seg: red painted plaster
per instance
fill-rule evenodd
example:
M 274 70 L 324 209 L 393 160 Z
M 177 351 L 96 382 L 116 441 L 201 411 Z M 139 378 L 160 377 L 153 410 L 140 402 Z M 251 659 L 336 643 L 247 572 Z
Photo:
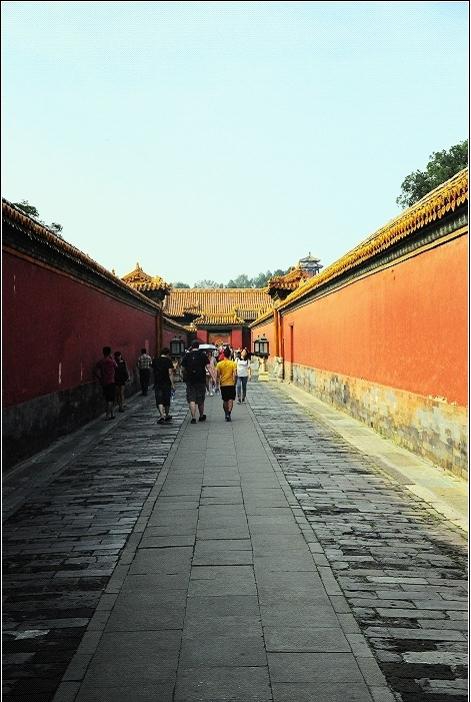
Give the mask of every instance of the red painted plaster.
M 283 311 L 282 332 L 285 360 L 308 366 L 359 378 L 426 396 L 440 397 L 463 406 L 467 405 L 467 361 L 468 357 L 467 296 L 467 236 L 457 238 L 362 279 L 292 312 Z M 272 321 L 252 329 L 252 340 L 264 332 L 269 339 L 271 350 L 274 337 Z
M 102 347 L 109 344 L 113 350 L 120 350 L 131 368 L 135 365 L 141 347 L 146 347 L 152 354 L 155 349 L 155 315 L 136 309 L 74 279 L 11 254 L 3 252 L 3 345 L 4 405 L 9 406 L 43 395 L 72 388 L 91 382 L 94 365 L 101 356 Z

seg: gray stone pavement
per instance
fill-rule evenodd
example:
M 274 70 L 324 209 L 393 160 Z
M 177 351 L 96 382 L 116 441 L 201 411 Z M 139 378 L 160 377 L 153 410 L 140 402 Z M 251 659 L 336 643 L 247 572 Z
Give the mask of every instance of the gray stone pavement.
M 189 424 L 180 387 L 171 426 L 156 426 L 153 401 L 138 397 L 116 424 L 97 422 L 20 469 L 4 482 L 4 569 L 4 699 L 37 702 L 92 701 L 265 701 L 448 702 L 465 699 L 466 610 L 465 539 L 420 499 L 377 470 L 374 460 L 357 450 L 293 402 L 281 388 L 256 383 L 250 384 L 250 406 L 235 406 L 233 423 L 225 423 L 218 396 L 207 400 L 207 423 Z M 31 476 L 46 472 L 44 483 Z

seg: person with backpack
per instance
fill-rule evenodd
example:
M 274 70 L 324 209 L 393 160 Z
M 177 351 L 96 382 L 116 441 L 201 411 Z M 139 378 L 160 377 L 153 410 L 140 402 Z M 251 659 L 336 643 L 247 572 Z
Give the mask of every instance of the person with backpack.
M 209 358 L 203 351 L 199 350 L 199 341 L 196 340 L 191 343 L 190 351 L 183 357 L 181 364 L 183 371 L 183 379 L 186 384 L 186 398 L 189 405 L 191 416 L 191 423 L 196 424 L 196 407 L 198 407 L 199 415 L 199 421 L 203 423 L 206 419 L 204 412 L 204 406 L 206 391 L 206 367 L 209 363 Z

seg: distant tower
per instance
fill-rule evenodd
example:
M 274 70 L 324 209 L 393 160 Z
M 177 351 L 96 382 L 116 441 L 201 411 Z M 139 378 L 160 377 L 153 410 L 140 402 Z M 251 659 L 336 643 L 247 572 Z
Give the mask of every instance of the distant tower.
M 323 266 L 320 263 L 320 259 L 315 257 L 311 256 L 311 251 L 307 256 L 299 260 L 298 266 L 306 275 L 306 277 L 311 277 L 318 274 L 320 270 Z

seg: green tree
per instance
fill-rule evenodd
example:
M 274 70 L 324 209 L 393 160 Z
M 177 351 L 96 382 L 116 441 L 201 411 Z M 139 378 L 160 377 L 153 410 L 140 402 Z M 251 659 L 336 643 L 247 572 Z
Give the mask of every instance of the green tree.
M 234 279 L 231 279 L 227 284 L 226 288 L 249 288 L 254 287 L 252 279 L 245 274 L 241 274 Z
M 204 280 L 197 281 L 195 282 L 193 287 L 196 288 L 222 288 L 225 286 L 221 283 L 218 283 L 212 280 L 202 279 Z
M 397 204 L 403 207 L 409 207 L 419 200 L 432 190 L 440 185 L 468 165 L 468 141 L 467 139 L 451 147 L 448 151 L 444 150 L 437 152 L 433 152 L 427 165 L 425 171 L 418 170 L 408 175 L 404 180 L 401 186 L 401 193 L 396 200 Z
M 182 282 L 176 282 L 171 284 L 173 288 L 178 288 L 183 289 L 183 288 L 187 289 L 191 286 L 187 284 Z
M 12 203 L 13 205 L 24 212 L 28 215 L 32 217 L 38 217 L 39 215 L 37 208 L 29 203 L 27 200 L 23 200 L 19 203 Z
M 58 223 L 54 222 L 52 223 L 51 223 L 50 227 L 58 237 L 62 238 L 62 236 L 60 233 L 63 229 L 62 225 Z

